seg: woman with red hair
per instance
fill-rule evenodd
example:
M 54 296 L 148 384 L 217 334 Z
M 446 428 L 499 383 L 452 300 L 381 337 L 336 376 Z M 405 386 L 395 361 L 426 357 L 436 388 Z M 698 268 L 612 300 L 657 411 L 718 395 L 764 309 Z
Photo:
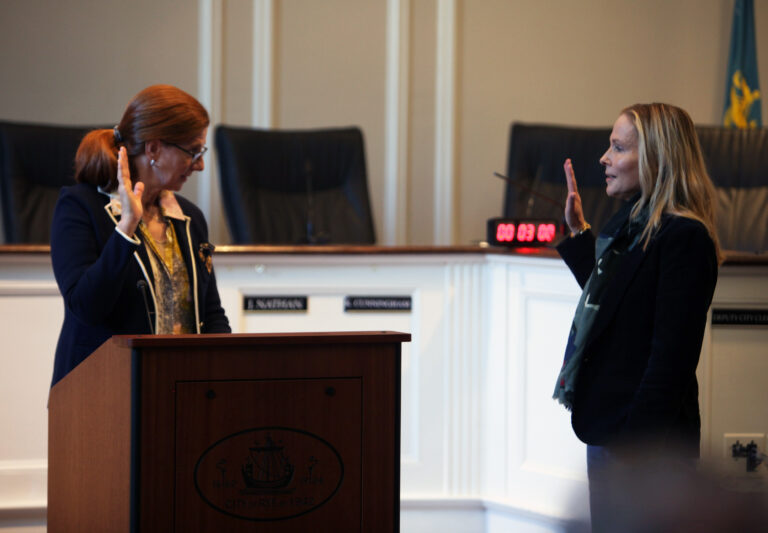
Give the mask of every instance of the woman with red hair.
M 194 97 L 173 86 L 155 85 L 142 90 L 130 101 L 119 124 L 113 128 L 90 131 L 83 139 L 76 155 L 75 168 L 76 185 L 63 188 L 54 213 L 51 237 L 51 255 L 55 277 L 65 304 L 65 316 L 56 351 L 53 385 L 114 334 L 147 334 L 222 333 L 231 331 L 220 300 L 211 261 L 213 247 L 208 241 L 207 226 L 201 210 L 177 193 L 193 172 L 203 170 L 206 138 L 209 119 L 207 112 Z

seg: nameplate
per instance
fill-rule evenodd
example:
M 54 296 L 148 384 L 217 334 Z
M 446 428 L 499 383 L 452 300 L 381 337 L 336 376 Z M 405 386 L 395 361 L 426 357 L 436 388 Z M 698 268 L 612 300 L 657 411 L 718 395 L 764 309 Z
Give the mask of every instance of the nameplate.
M 768 325 L 768 309 L 713 309 L 712 314 L 712 325 Z
M 344 307 L 345 311 L 410 311 L 412 307 L 412 298 L 409 296 L 346 296 L 344 302 Z
M 246 311 L 263 312 L 288 311 L 307 311 L 308 297 L 304 296 L 244 296 L 243 301 L 243 308 Z

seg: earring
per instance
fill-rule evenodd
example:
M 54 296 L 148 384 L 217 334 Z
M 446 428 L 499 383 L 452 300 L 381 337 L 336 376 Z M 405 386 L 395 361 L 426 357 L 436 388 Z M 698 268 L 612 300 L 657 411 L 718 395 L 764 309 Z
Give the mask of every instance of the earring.
M 154 167 L 156 162 L 154 159 L 151 159 L 150 164 L 150 166 Z

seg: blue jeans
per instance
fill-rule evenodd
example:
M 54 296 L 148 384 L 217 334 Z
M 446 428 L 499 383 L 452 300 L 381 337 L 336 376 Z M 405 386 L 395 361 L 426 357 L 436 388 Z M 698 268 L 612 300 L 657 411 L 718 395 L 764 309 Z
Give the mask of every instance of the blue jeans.
M 608 448 L 603 446 L 587 445 L 587 469 L 589 484 L 590 514 L 593 532 L 604 532 L 611 531 L 616 519 L 614 515 L 618 510 L 614 504 L 615 495 L 613 486 L 615 480 L 613 474 L 616 470 L 619 462 L 615 456 Z
M 587 466 L 590 496 L 590 512 L 593 532 L 613 532 L 630 533 L 636 531 L 656 531 L 664 514 L 665 503 L 677 499 L 674 487 L 690 490 L 695 489 L 697 481 L 696 472 L 697 460 L 693 458 L 668 455 L 654 449 L 629 452 L 625 449 L 622 453 L 608 447 L 587 445 Z

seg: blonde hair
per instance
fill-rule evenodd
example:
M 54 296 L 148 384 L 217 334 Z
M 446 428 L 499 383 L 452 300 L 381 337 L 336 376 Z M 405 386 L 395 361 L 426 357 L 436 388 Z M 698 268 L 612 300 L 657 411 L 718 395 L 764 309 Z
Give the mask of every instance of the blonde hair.
M 694 124 L 687 112 L 676 106 L 660 103 L 631 105 L 621 112 L 631 120 L 638 136 L 638 159 L 641 196 L 633 208 L 632 219 L 647 207 L 648 219 L 641 236 L 646 247 L 661 225 L 662 215 L 667 214 L 685 217 L 699 221 L 705 226 L 714 244 L 718 262 L 723 261 L 715 224 L 715 190 L 705 166 Z

